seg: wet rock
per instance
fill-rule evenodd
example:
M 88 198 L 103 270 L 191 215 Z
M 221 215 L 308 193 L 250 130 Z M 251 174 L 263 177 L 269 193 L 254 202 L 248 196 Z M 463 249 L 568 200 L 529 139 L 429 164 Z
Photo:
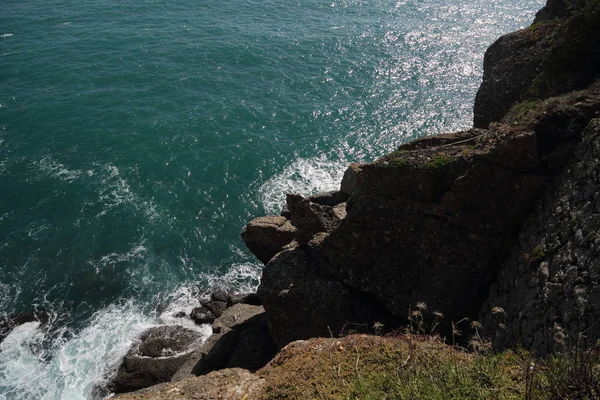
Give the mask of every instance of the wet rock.
M 191 311 L 190 318 L 198 324 L 212 323 L 217 317 L 205 306 L 195 308 Z
M 222 289 L 214 290 L 211 294 L 211 299 L 213 300 L 227 303 L 229 300 L 230 295 L 227 291 Z
M 192 375 L 202 375 L 220 369 L 238 367 L 254 370 L 263 366 L 274 356 L 276 347 L 271 338 L 268 328 L 267 321 L 263 307 L 246 304 L 235 304 L 225 310 L 221 316 L 214 321 L 213 328 L 213 333 L 202 346 L 195 351 L 181 368 L 173 376 L 172 381 L 184 379 Z
M 127 392 L 169 381 L 174 374 L 184 363 L 196 346 L 200 344 L 201 337 L 199 333 L 180 326 L 158 326 L 143 332 L 138 340 L 127 353 L 120 368 L 112 382 L 116 391 L 120 393 Z
M 224 312 L 227 307 L 227 301 L 221 301 L 212 299 L 210 300 L 202 303 L 202 306 L 210 311 L 215 317 L 219 317 Z

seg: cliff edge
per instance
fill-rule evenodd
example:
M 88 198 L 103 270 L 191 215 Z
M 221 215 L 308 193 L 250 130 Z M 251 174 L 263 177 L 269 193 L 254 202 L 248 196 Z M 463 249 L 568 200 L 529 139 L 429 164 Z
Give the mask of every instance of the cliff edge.
M 525 345 L 543 355 L 554 348 L 545 344 L 557 324 L 570 339 L 577 332 L 586 332 L 589 341 L 595 341 L 597 329 L 588 329 L 595 322 L 596 284 L 588 282 L 578 295 L 548 296 L 541 294 L 552 281 L 566 291 L 579 284 L 564 279 L 583 279 L 581 274 L 566 273 L 570 268 L 600 271 L 600 265 L 592 256 L 572 258 L 568 263 L 547 260 L 578 235 L 577 220 L 571 228 L 561 227 L 564 238 L 548 250 L 543 238 L 531 238 L 556 222 L 551 211 L 539 216 L 560 193 L 558 187 L 573 187 L 575 181 L 588 181 L 574 206 L 578 221 L 592 219 L 594 185 L 595 161 L 581 167 L 579 159 L 595 160 L 592 138 L 597 130 L 594 120 L 600 110 L 600 2 L 596 0 L 569 2 L 550 0 L 532 26 L 499 38 L 486 52 L 483 80 L 474 105 L 475 128 L 462 132 L 432 136 L 407 143 L 373 163 L 350 165 L 338 191 L 306 198 L 289 194 L 281 216 L 257 218 L 248 224 L 241 235 L 251 250 L 266 264 L 258 293 L 264 305 L 273 337 L 279 348 L 292 341 L 317 336 L 336 336 L 356 326 L 369 327 L 378 322 L 393 328 L 405 322 L 412 305 L 421 301 L 444 318 L 446 326 L 465 317 L 492 323 L 491 309 L 498 306 L 507 313 L 505 322 L 527 319 L 536 323 L 517 322 L 505 335 L 495 337 L 498 348 Z M 541 316 L 553 301 L 569 298 L 594 309 L 566 313 L 562 304 L 552 316 Z M 525 284 L 533 267 L 551 270 L 543 284 Z M 594 236 L 593 223 L 586 223 L 585 238 Z M 540 242 L 544 257 L 540 257 L 531 242 Z M 535 296 L 535 305 L 522 303 Z M 584 275 L 593 281 L 596 272 Z M 522 317 L 525 309 L 532 316 Z

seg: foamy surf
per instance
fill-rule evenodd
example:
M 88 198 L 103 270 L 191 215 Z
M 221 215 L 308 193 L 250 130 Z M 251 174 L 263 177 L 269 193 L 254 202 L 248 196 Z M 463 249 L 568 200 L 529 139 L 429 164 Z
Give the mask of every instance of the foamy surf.
M 36 399 L 51 400 L 68 399 L 79 400 L 95 398 L 94 390 L 105 385 L 116 372 L 124 356 L 136 338 L 145 330 L 151 327 L 161 325 L 181 325 L 200 332 L 205 339 L 212 333 L 210 325 L 196 325 L 189 319 L 175 317 L 177 313 L 182 311 L 188 313 L 199 304 L 197 292 L 190 287 L 182 286 L 169 296 L 169 303 L 161 313 L 148 312 L 147 305 L 142 305 L 132 300 L 125 300 L 114 303 L 94 313 L 84 328 L 76 332 L 69 331 L 65 328 L 52 328 L 52 324 L 42 325 L 38 322 L 29 322 L 15 327 L 0 345 L 0 396 L 13 400 Z
M 271 214 L 278 214 L 281 210 L 282 206 L 285 201 L 285 193 L 292 193 L 299 194 L 304 196 L 338 189 L 345 170 L 347 166 L 347 162 L 343 161 L 333 161 L 329 160 L 324 157 L 316 157 L 307 159 L 299 158 L 287 165 L 281 173 L 275 175 L 269 179 L 260 187 L 259 192 L 260 199 L 266 213 Z

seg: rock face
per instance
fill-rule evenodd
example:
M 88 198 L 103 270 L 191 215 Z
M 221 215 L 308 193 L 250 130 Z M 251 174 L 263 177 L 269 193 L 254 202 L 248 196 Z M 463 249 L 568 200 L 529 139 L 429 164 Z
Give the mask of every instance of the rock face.
M 333 335 L 337 337 L 346 328 L 352 327 L 352 324 L 370 324 L 374 319 L 378 307 L 363 294 L 344 285 L 330 276 L 319 271 L 318 265 L 307 251 L 297 247 L 280 253 L 269 262 L 264 270 L 258 293 L 264 305 L 268 316 L 271 335 L 279 348 L 294 340 Z
M 138 341 L 128 352 L 113 382 L 116 392 L 127 392 L 154 385 L 161 382 L 168 382 L 175 373 L 185 362 L 195 347 L 200 344 L 201 334 L 180 326 L 158 326 L 143 332 Z
M 178 381 L 193 376 L 204 375 L 216 370 L 227 368 L 242 368 L 253 371 L 265 365 L 275 354 L 276 349 L 268 329 L 264 307 L 240 303 L 227 308 L 213 323 L 213 333 L 202 346 L 198 348 L 194 352 L 172 377 L 172 381 Z
M 265 384 L 265 380 L 252 374 L 246 370 L 235 368 L 211 372 L 210 374 L 198 377 L 190 377 L 184 380 L 147 389 L 142 392 L 123 395 L 115 397 L 121 400 L 230 400 L 258 400 L 263 392 Z
M 475 128 L 467 131 L 424 138 L 401 146 L 394 152 L 372 163 L 351 165 L 346 172 L 338 194 L 305 198 L 288 194 L 286 209 L 277 219 L 277 229 L 249 230 L 262 219 L 250 223 L 243 236 L 248 246 L 263 262 L 268 261 L 258 293 L 267 312 L 271 331 L 279 348 L 290 340 L 335 334 L 348 322 L 369 324 L 376 320 L 373 310 L 381 308 L 397 317 L 406 316 L 412 303 L 423 302 L 455 322 L 465 317 L 476 318 L 489 294 L 490 286 L 498 279 L 489 307 L 498 302 L 512 312 L 523 305 L 519 300 L 511 305 L 509 300 L 526 294 L 514 290 L 512 282 L 529 279 L 518 261 L 503 262 L 517 240 L 519 230 L 548 186 L 570 162 L 575 149 L 581 147 L 582 131 L 600 111 L 600 28 L 600 3 L 596 0 L 550 0 L 534 25 L 498 39 L 486 52 L 484 64 L 484 77 L 474 105 Z M 522 337 L 530 345 L 548 348 L 546 342 L 531 338 L 537 326 L 524 323 L 504 341 L 496 339 L 501 347 Z M 532 312 L 545 309 L 546 323 L 574 319 L 561 311 L 548 311 L 547 301 L 531 302 Z M 595 310 L 578 313 L 583 321 L 568 326 L 576 330 L 589 323 L 586 315 L 595 316 Z M 571 298 L 566 294 L 552 297 L 545 282 L 542 295 L 559 302 Z M 532 241 L 521 235 L 524 248 L 512 251 L 530 254 Z M 281 240 L 280 226 L 292 226 L 295 232 Z M 586 285 L 585 300 L 593 303 L 592 286 Z M 566 274 L 577 281 L 580 271 Z M 493 316 L 483 311 L 483 317 L 490 322 Z M 258 241 L 267 242 L 258 249 L 253 244 Z M 573 290 L 582 294 L 581 287 L 574 283 Z M 562 286 L 569 287 L 565 282 L 555 278 Z M 504 272 L 497 278 L 501 264 Z
M 600 119 L 593 119 L 584 132 L 583 140 L 577 147 L 573 162 L 553 183 L 541 200 L 521 232 L 518 243 L 502 266 L 497 283 L 493 286 L 490 297 L 481 314 L 481 319 L 490 329 L 489 333 L 498 348 L 511 347 L 519 344 L 540 354 L 575 346 L 584 347 L 595 344 L 600 335 L 600 327 L 597 323 L 600 318 L 600 221 L 599 201 L 600 197 Z M 504 314 L 497 309 L 492 312 L 493 307 L 502 307 Z M 503 329 L 497 328 L 501 322 Z
M 254 219 L 245 227 L 242 233 L 242 238 L 248 247 L 257 257 L 261 261 L 266 264 L 280 249 L 294 239 L 296 229 L 291 224 L 284 216 L 266 216 Z
M 312 242 L 309 246 L 321 268 L 344 284 L 373 296 L 395 315 L 403 316 L 408 313 L 409 305 L 421 301 L 455 321 L 478 312 L 482 297 L 495 274 L 497 266 L 510 243 L 514 231 L 543 190 L 548 180 L 548 174 L 540 161 L 535 132 L 499 126 L 492 130 L 473 130 L 423 139 L 401 146 L 398 151 L 373 163 L 362 165 L 357 173 L 354 192 L 348 203 L 348 214 L 336 229 Z
M 476 96 L 474 108 L 474 127 L 487 127 L 491 122 L 500 121 L 510 108 L 518 103 L 542 99 L 570 91 L 586 88 L 600 72 L 600 53 L 597 48 L 600 37 L 600 7 L 596 0 L 580 0 L 567 2 L 563 0 L 549 0 L 547 5 L 538 17 L 536 24 L 522 30 L 503 36 L 490 46 L 485 55 L 483 81 Z

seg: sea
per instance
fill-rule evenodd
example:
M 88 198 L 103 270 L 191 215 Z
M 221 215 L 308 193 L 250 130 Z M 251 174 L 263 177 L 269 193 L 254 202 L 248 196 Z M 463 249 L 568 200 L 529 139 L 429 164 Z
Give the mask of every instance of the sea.
M 36 320 L 18 325 L 0 345 L 0 399 L 89 399 L 114 373 L 131 343 L 144 329 L 163 324 L 182 324 L 209 336 L 210 328 L 176 317 L 177 312 L 192 310 L 209 290 L 220 287 L 236 292 L 252 291 L 259 285 L 262 267 L 239 239 L 243 225 L 256 216 L 279 213 L 286 193 L 312 194 L 336 189 L 349 162 L 370 162 L 413 138 L 471 127 L 473 98 L 481 81 L 484 51 L 498 36 L 529 25 L 543 1 L 499 0 L 78 0 L 1 0 L 0 5 L 0 321 L 20 315 L 35 316 Z

